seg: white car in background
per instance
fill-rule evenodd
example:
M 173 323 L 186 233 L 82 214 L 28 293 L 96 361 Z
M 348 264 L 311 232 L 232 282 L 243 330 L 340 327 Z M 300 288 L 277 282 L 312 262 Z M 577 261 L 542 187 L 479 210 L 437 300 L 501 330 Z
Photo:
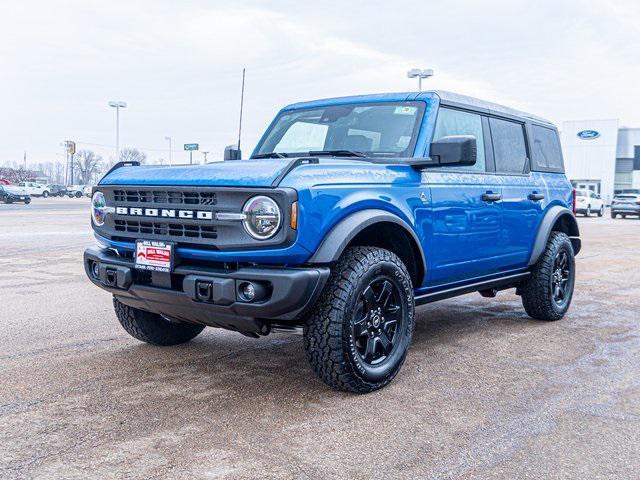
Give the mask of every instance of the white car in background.
M 599 195 L 591 190 L 579 189 L 576 192 L 576 214 L 582 214 L 588 217 L 593 213 L 596 213 L 598 217 L 602 217 L 604 213 L 604 203 Z
M 20 182 L 17 186 L 24 190 L 28 194 L 32 196 L 41 196 L 46 198 L 51 194 L 47 186 L 33 182 Z
M 93 186 L 89 185 L 85 185 L 83 189 L 83 194 L 87 197 L 91 197 L 92 193 Z

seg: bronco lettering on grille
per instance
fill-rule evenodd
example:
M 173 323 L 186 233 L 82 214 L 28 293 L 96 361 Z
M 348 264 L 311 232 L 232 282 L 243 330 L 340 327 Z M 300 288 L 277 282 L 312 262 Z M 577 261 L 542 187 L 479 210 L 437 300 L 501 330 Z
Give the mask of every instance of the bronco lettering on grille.
M 213 212 L 209 211 L 175 209 L 142 208 L 132 207 L 116 207 L 116 215 L 151 217 L 172 218 L 188 219 L 213 220 Z

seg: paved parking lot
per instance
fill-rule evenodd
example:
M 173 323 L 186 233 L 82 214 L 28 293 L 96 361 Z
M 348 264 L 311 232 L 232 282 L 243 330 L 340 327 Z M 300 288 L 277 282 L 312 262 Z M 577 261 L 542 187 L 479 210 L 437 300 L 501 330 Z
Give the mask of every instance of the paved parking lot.
M 573 307 L 563 321 L 547 324 L 528 319 L 517 297 L 505 291 L 492 300 L 474 294 L 421 308 L 413 344 L 403 370 L 389 388 L 364 396 L 333 392 L 315 378 L 305 359 L 300 336 L 273 335 L 257 340 L 210 328 L 190 344 L 164 349 L 137 343 L 120 328 L 113 314 L 109 295 L 92 286 L 84 277 L 81 259 L 83 248 L 92 243 L 87 199 L 35 199 L 31 205 L 0 206 L 0 478 L 466 478 L 554 478 L 623 479 L 638 478 L 640 470 L 640 305 L 640 220 L 580 219 L 584 248 L 576 263 L 579 271 Z

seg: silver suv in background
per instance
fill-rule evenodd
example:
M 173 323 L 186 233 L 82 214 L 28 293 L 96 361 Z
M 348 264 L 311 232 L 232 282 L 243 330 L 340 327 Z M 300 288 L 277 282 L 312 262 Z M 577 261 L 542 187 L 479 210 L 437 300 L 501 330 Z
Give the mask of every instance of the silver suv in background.
M 627 216 L 638 216 L 640 219 L 640 194 L 630 193 L 623 193 L 615 196 L 611 205 L 611 217 L 615 218 L 620 215 L 624 218 Z

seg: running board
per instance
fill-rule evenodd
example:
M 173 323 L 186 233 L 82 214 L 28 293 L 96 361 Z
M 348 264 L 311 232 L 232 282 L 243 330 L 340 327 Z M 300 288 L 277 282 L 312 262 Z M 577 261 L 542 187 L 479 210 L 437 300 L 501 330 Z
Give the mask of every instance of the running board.
M 461 286 L 424 294 L 415 297 L 415 305 L 417 306 L 478 291 L 482 290 L 515 288 L 520 282 L 528 278 L 532 274 L 529 272 L 522 272 L 524 273 L 515 274 L 495 279 L 483 281 Z

